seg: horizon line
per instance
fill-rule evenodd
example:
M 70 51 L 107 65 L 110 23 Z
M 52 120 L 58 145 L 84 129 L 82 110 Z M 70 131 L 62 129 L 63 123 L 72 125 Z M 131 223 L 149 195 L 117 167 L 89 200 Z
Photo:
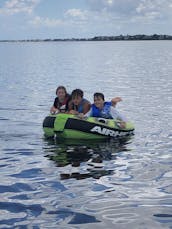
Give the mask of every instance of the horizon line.
M 103 41 L 128 40 L 172 40 L 172 35 L 164 34 L 152 34 L 150 35 L 142 34 L 128 35 L 130 34 L 125 35 L 119 34 L 121 35 L 108 35 L 110 36 L 105 35 L 95 36 L 91 38 L 38 38 L 14 39 L 0 39 L 0 42 L 16 42 L 36 41 Z

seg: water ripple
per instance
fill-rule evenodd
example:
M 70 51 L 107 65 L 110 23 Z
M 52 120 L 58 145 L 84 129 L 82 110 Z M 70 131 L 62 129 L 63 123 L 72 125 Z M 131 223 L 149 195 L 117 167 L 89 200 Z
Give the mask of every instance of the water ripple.
M 3 185 L 0 185 L 0 193 L 9 192 L 14 192 L 14 193 L 26 191 L 31 191 L 35 190 L 31 188 L 28 184 L 20 183 L 16 183 L 12 185 L 5 185 L 7 186 Z
M 144 41 L 122 42 L 69 42 L 65 42 L 9 43 L 0 44 L 0 92 L 1 96 L 0 107 L 0 148 L 0 228 L 22 229 L 29 228 L 39 229 L 46 228 L 73 228 L 90 228 L 145 229 L 152 229 L 172 228 L 171 211 L 172 202 L 171 169 L 172 162 L 171 158 L 172 148 L 172 108 L 170 104 L 172 96 L 172 54 L 172 47 L 169 41 Z M 92 94 L 96 91 L 103 91 L 107 100 L 115 96 L 121 96 L 123 101 L 118 104 L 118 110 L 135 123 L 135 135 L 130 138 L 125 138 L 109 141 L 61 141 L 57 139 L 48 140 L 43 137 L 42 122 L 54 100 L 56 86 L 61 84 L 65 85 L 69 93 L 76 87 L 83 89 L 86 98 L 93 102 Z

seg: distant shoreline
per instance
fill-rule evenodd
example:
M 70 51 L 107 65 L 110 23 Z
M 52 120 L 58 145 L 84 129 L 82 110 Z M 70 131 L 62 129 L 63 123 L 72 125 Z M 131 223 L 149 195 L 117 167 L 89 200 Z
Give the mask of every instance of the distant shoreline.
M 128 35 L 110 36 L 96 36 L 92 38 L 73 38 L 55 39 L 28 39 L 10 40 L 8 39 L 0 40 L 0 42 L 48 42 L 69 41 L 129 41 L 146 40 L 172 40 L 172 35 L 160 35 L 156 34 L 150 35 L 139 34 L 137 35 Z

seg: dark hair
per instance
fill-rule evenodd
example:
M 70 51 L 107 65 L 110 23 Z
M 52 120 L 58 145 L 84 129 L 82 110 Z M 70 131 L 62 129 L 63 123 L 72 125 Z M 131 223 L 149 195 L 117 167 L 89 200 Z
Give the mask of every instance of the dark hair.
M 76 89 L 72 91 L 71 97 L 74 98 L 78 97 L 79 95 L 82 99 L 83 97 L 83 91 L 80 89 Z
M 56 95 L 57 95 L 58 90 L 62 89 L 66 92 L 64 93 L 67 94 L 66 88 L 63 86 L 58 86 L 56 90 Z
M 103 99 L 104 101 L 104 94 L 102 93 L 96 92 L 96 94 L 95 92 L 93 96 L 95 97 L 93 98 L 98 97 L 99 97 Z

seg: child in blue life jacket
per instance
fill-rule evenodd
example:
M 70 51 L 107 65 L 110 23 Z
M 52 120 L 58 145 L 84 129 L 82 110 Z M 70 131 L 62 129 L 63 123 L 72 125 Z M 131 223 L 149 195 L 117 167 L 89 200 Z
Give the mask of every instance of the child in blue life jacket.
M 72 91 L 71 96 L 71 101 L 69 103 L 69 109 L 68 113 L 71 114 L 78 114 L 80 113 L 85 114 L 90 110 L 91 104 L 88 100 L 83 97 L 84 95 L 83 91 L 80 89 L 76 89 Z
M 127 119 L 117 111 L 112 102 L 105 102 L 104 98 L 104 94 L 102 93 L 95 93 L 94 96 L 94 104 L 91 105 L 91 109 L 83 116 L 86 117 L 99 117 L 107 119 L 116 119 L 121 121 L 120 123 L 120 127 L 124 129 L 127 121 Z

